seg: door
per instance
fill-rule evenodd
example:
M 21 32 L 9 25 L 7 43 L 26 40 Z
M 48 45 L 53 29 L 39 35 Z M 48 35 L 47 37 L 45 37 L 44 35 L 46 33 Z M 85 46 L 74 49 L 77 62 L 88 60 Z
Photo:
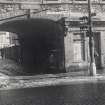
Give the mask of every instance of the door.
M 95 51 L 94 57 L 95 56 L 96 67 L 99 68 L 101 67 L 101 49 L 100 36 L 100 32 L 94 32 L 94 45 L 95 49 L 94 47 Z

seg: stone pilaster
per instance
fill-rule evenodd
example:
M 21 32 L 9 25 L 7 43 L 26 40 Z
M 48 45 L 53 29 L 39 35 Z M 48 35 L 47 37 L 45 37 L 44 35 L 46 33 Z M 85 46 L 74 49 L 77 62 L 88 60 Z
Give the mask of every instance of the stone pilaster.
M 71 66 L 73 59 L 73 33 L 69 32 L 68 31 L 67 35 L 64 40 L 65 42 L 65 66 L 67 71 L 68 71 L 70 66 Z

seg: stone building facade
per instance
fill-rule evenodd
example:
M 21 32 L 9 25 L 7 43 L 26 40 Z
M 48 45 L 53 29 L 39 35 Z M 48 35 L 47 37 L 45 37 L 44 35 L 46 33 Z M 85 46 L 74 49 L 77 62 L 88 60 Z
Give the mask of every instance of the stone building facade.
M 53 20 L 56 18 L 58 18 L 54 20 L 57 21 L 61 18 L 64 17 L 66 17 L 66 19 L 65 23 L 68 29 L 67 34 L 64 38 L 65 50 L 65 66 L 67 71 L 76 70 L 78 70 L 78 68 L 82 69 L 82 68 L 87 70 L 88 69 L 89 61 L 89 38 L 86 31 L 80 31 L 80 17 L 87 16 L 88 16 L 88 0 L 8 0 L 4 0 L 7 2 L 13 2 L 13 1 L 17 3 L 15 6 L 17 6 L 17 11 L 23 10 L 21 11 L 23 12 L 27 12 L 28 9 L 30 13 L 30 17 L 35 18 L 47 18 Z M 92 30 L 94 35 L 95 47 L 96 52 L 97 50 L 98 55 L 95 59 L 97 68 L 105 68 L 105 0 L 90 0 L 91 2 L 91 11 L 92 13 L 96 13 L 96 16 L 93 16 L 92 19 Z M 11 11 L 13 12 L 14 10 L 9 11 L 11 9 L 5 9 L 8 10 L 10 13 Z M 6 6 L 9 8 L 10 8 L 10 6 Z M 12 3 L 11 5 L 13 5 Z
M 86 70 L 88 69 L 90 60 L 89 53 L 89 37 L 86 31 L 80 31 L 80 17 L 87 16 L 88 16 L 88 10 L 87 5 L 88 7 L 87 0 L 75 0 L 74 5 L 71 10 L 70 12 L 70 16 L 67 20 L 68 30 L 67 36 L 65 38 L 65 49 L 66 65 L 67 71 L 71 71 L 72 69 L 74 70 L 78 70 L 78 68 Z M 94 41 L 95 45 L 94 46 L 96 52 L 99 55 L 95 56 L 95 60 L 97 69 L 100 69 L 105 67 L 105 46 L 104 48 L 105 42 L 105 20 L 104 1 L 97 1 L 97 2 L 94 0 L 91 5 L 92 6 L 91 9 L 92 13 L 96 13 L 96 16 L 93 16 L 92 19 L 92 29 L 94 37 Z M 82 2 L 83 1 L 85 2 Z
M 87 16 L 88 16 L 88 0 L 43 0 L 43 4 L 42 7 L 49 10 L 42 12 L 42 14 L 45 13 L 39 17 L 46 15 L 50 19 L 57 17 L 58 21 L 60 17 L 66 17 L 65 23 L 68 29 L 67 35 L 64 37 L 65 51 L 65 63 L 66 71 L 78 70 L 79 68 L 85 70 L 85 69 L 87 70 L 89 66 L 90 59 L 89 54 L 89 38 L 86 31 L 80 31 L 80 26 L 81 24 L 80 17 Z M 99 54 L 95 58 L 96 65 L 98 69 L 103 68 L 105 68 L 105 46 L 104 48 L 105 42 L 105 1 L 103 0 L 90 0 L 91 2 L 91 12 L 97 14 L 94 16 L 92 16 L 92 30 L 94 35 L 94 39 L 95 45 L 94 47 L 96 51 Z
M 89 38 L 86 31 L 80 31 L 80 17 L 87 16 L 88 16 L 88 0 L 65 0 L 67 1 L 61 0 L 46 0 L 47 7 L 51 8 L 46 12 L 46 14 L 53 15 L 57 15 L 59 14 L 61 16 L 66 17 L 66 25 L 68 29 L 67 35 L 66 35 L 64 39 L 65 41 L 65 66 L 67 71 L 78 70 L 79 68 L 82 69 L 87 70 L 89 66 L 90 57 L 89 56 Z M 90 0 L 91 2 L 91 12 L 97 14 L 94 16 L 92 16 L 92 29 L 94 36 L 94 41 L 95 45 L 94 46 L 96 51 L 98 55 L 95 57 L 95 61 L 96 63 L 97 69 L 104 68 L 105 68 L 105 1 L 103 0 Z

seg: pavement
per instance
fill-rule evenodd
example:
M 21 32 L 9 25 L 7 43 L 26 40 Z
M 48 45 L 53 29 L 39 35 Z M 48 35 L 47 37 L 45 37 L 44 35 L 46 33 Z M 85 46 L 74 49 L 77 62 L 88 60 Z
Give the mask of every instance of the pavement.
M 5 76 L 7 75 L 0 76 L 0 90 L 16 89 L 21 88 L 39 87 L 47 86 L 62 85 L 76 84 L 91 83 L 101 82 L 105 82 L 105 75 L 101 75 L 97 74 L 96 76 L 90 76 L 86 73 L 88 72 L 84 72 L 82 71 L 80 72 L 71 72 L 67 73 L 53 74 L 47 74 L 32 76 Z
M 21 68 L 16 64 L 10 60 L 4 60 L 6 61 L 0 60 L 0 90 L 4 90 L 13 89 L 22 88 L 39 87 L 44 86 L 61 85 L 73 84 L 82 83 L 99 82 L 104 82 L 105 80 L 105 73 L 100 72 L 102 73 L 95 75 L 97 76 L 89 76 L 89 75 L 88 71 L 84 70 L 82 71 L 78 71 L 80 70 L 73 72 L 73 71 L 71 72 L 55 74 L 44 74 L 29 76 L 22 76 L 25 75 Z

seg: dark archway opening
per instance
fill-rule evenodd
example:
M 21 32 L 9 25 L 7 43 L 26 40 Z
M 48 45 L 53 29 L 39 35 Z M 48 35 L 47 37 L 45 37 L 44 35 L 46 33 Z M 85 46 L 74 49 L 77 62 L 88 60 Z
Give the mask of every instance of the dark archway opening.
M 17 49 L 16 53 L 11 55 L 10 53 L 7 58 L 9 59 L 14 58 L 15 62 L 19 63 L 23 68 L 25 72 L 29 73 L 30 74 L 48 73 L 56 73 L 65 72 L 64 61 L 64 33 L 62 25 L 58 23 L 51 20 L 45 19 L 27 19 L 25 20 L 17 20 L 5 23 L 0 26 L 0 30 L 12 32 L 17 34 L 18 38 L 16 40 L 20 41 L 19 42 L 19 46 L 13 46 L 11 49 Z M 8 54 L 10 50 L 8 50 L 7 52 Z

